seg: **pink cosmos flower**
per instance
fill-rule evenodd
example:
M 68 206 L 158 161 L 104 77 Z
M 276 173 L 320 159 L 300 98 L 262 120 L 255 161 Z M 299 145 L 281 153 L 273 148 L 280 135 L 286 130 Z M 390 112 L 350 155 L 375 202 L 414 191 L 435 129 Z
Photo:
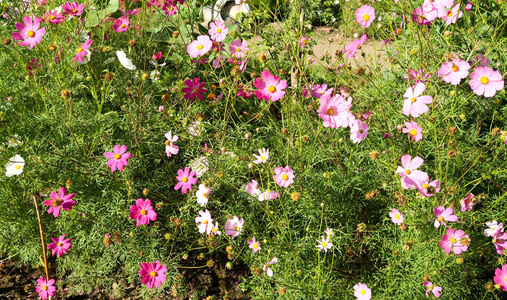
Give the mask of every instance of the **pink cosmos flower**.
M 233 219 L 228 219 L 225 225 L 225 233 L 233 238 L 237 236 L 241 233 L 244 223 L 244 222 L 243 218 L 239 219 L 237 216 L 233 216 Z
M 155 62 L 156 61 L 162 58 L 163 57 L 163 53 L 161 51 L 157 53 L 153 53 L 152 58 Z
M 472 3 L 470 2 L 469 1 L 465 7 L 465 11 L 470 11 L 472 8 Z
M 168 139 L 165 141 L 166 149 L 165 147 L 167 156 L 172 157 L 170 156 L 174 155 L 178 154 L 179 151 L 179 147 L 173 144 L 180 138 L 176 135 L 172 136 L 172 131 L 169 131 L 169 132 L 165 134 L 166 139 Z
M 331 96 L 333 91 L 333 88 L 326 89 L 328 88 L 327 84 L 322 84 L 324 85 L 313 85 L 312 88 L 312 95 L 317 98 L 320 98 L 324 96 Z
M 228 32 L 228 28 L 225 25 L 223 21 L 217 19 L 209 24 L 210 29 L 209 27 L 208 34 L 210 35 L 211 39 L 218 42 L 222 42 L 226 37 Z
M 194 78 L 192 81 L 189 79 L 186 80 L 185 83 L 187 87 L 181 90 L 185 93 L 184 97 L 186 100 L 191 99 L 193 103 L 197 97 L 203 101 L 203 97 L 201 93 L 207 93 L 208 91 L 204 88 L 205 82 L 199 82 L 200 78 Z
M 404 133 L 408 133 L 411 139 L 412 140 L 413 140 L 416 142 L 420 141 L 422 138 L 422 129 L 416 122 L 412 121 L 410 122 L 406 122 L 405 124 L 406 128 L 403 128 L 402 132 Z
M 429 73 L 427 73 L 425 69 L 421 69 L 417 70 L 409 69 L 408 71 L 408 75 L 409 75 L 411 79 L 415 81 L 415 83 L 418 83 L 422 81 L 429 82 L 433 74 Z M 404 75 L 404 78 L 406 79 L 409 77 L 406 75 Z
M 91 39 L 89 39 L 79 47 L 76 51 L 76 55 L 73 60 L 73 62 L 79 61 L 81 64 L 83 61 L 83 57 L 87 57 L 85 56 L 89 53 L 86 50 L 90 48 L 90 46 L 93 42 L 93 40 Z
M 431 197 L 435 195 L 430 193 L 429 194 L 428 190 L 430 187 L 434 188 L 435 192 L 436 193 L 440 191 L 439 185 L 439 181 L 437 180 L 435 180 L 431 182 L 429 182 L 429 178 L 427 181 L 423 181 L 421 185 L 416 188 L 421 192 L 422 196 Z
M 138 228 L 141 225 L 148 225 L 150 221 L 156 221 L 157 215 L 153 208 L 151 204 L 151 200 L 148 199 L 144 200 L 142 198 L 138 198 L 135 205 L 130 206 L 130 210 L 129 219 L 138 219 L 136 224 Z
M 365 28 L 369 27 L 375 18 L 375 11 L 373 7 L 367 5 L 363 5 L 355 11 L 355 18 L 356 22 L 364 28 Z
M 294 176 L 293 171 L 288 165 L 284 168 L 282 167 L 278 167 L 274 169 L 274 181 L 281 187 L 285 187 L 285 188 L 294 183 Z
M 442 17 L 445 22 L 446 20 L 446 24 L 448 25 L 453 24 L 457 22 L 458 18 L 461 18 L 463 14 L 463 12 L 459 10 L 460 5 L 458 4 L 451 8 L 453 9 L 448 10 L 446 15 Z
M 259 155 L 253 154 L 253 156 L 257 159 L 253 161 L 253 163 L 258 164 L 264 163 L 268 160 L 269 156 L 269 149 L 262 148 L 264 149 L 260 150 L 262 149 L 258 149 L 259 153 Z
M 273 272 L 271 268 L 270 267 L 274 264 L 278 262 L 277 258 L 275 256 L 271 261 L 267 263 L 263 266 L 263 270 L 267 275 L 267 276 L 271 277 L 273 276 Z
M 457 255 L 467 250 L 469 247 L 464 245 L 460 242 L 464 239 L 466 239 L 468 244 L 470 240 L 469 236 L 465 234 L 462 230 L 456 230 L 456 231 L 452 228 L 448 228 L 446 232 L 443 236 L 439 244 L 444 250 L 445 253 L 449 254 L 451 250 Z
M 458 85 L 462 79 L 467 77 L 469 73 L 470 64 L 465 61 L 458 59 L 460 58 L 456 58 L 449 62 L 444 62 L 438 72 L 438 75 L 443 76 L 444 81 L 453 85 Z
M 64 21 L 65 20 L 65 16 L 55 9 L 56 10 L 50 10 L 44 14 L 44 20 L 46 20 L 51 23 L 56 24 L 58 24 Z
M 213 219 L 211 217 L 210 213 L 207 209 L 204 211 L 199 211 L 199 213 L 200 217 L 196 217 L 195 221 L 200 233 L 212 234 L 213 223 Z
M 30 16 L 26 16 L 22 19 L 23 23 L 19 22 L 15 24 L 16 29 L 21 32 L 13 32 L 12 36 L 16 40 L 24 40 L 17 45 L 21 46 L 29 46 L 30 51 L 36 44 L 40 44 L 42 37 L 46 34 L 45 27 L 39 29 L 40 25 L 40 21 L 38 17 L 33 17 L 33 24 Z
M 126 16 L 122 16 L 121 19 L 115 19 L 111 27 L 115 30 L 114 31 L 118 33 L 127 31 L 129 27 L 129 18 Z
M 358 52 L 358 50 L 366 40 L 367 39 L 367 35 L 365 34 L 363 35 L 362 35 L 360 39 L 357 39 L 355 40 L 351 43 L 346 45 L 344 50 L 344 54 L 345 58 L 354 58 L 356 53 Z
M 260 245 L 260 241 L 256 241 L 255 235 L 252 240 L 248 240 L 249 248 L 252 249 L 252 252 L 255 253 L 260 250 L 262 249 Z
M 81 15 L 84 11 L 84 4 L 78 4 L 75 0 L 73 3 L 67 2 L 62 5 L 63 10 L 66 11 L 63 13 L 75 16 L 77 16 Z
M 350 111 L 351 104 L 352 98 L 345 102 L 345 98 L 341 95 L 336 95 L 332 97 L 329 95 L 327 96 L 325 95 L 320 98 L 320 108 L 316 111 L 321 119 L 323 119 L 323 126 L 332 128 L 347 127 L 352 124 L 355 119 L 354 115 Z
M 350 130 L 351 134 L 350 133 L 350 138 L 353 142 L 354 143 L 359 143 L 367 137 L 368 133 L 368 128 L 369 128 L 368 124 L 364 123 L 363 122 L 359 120 L 355 120 L 350 126 Z
M 493 97 L 496 93 L 504 88 L 504 82 L 501 73 L 492 69 L 492 68 L 486 66 L 484 67 L 479 67 L 475 68 L 474 72 L 470 75 L 470 79 L 469 84 L 474 93 L 479 96 L 484 95 L 484 97 Z
M 309 47 L 309 42 L 313 40 L 310 37 L 306 36 L 301 36 L 299 40 L 299 44 L 301 48 L 308 47 Z
M 443 221 L 455 222 L 458 220 L 458 216 L 454 215 L 453 214 L 453 208 L 451 207 L 445 209 L 445 207 L 441 206 L 434 208 L 434 214 L 436 218 L 434 222 L 434 224 L 435 228 L 439 228 L 441 223 L 442 224 L 447 227 L 448 227 L 446 223 Z
M 259 194 L 258 196 L 258 200 L 262 202 L 262 201 L 269 200 L 277 199 L 278 198 L 280 194 L 278 192 L 274 191 L 269 191 L 269 190 Z
M 487 66 L 490 64 L 490 60 L 485 56 L 481 54 L 479 54 L 475 57 L 477 60 L 476 62 L 473 58 L 472 61 L 471 60 L 473 66 L 477 64 L 482 67 Z
M 202 56 L 208 52 L 211 48 L 213 44 L 209 37 L 206 35 L 201 35 L 196 38 L 198 39 L 194 41 L 187 46 L 187 52 L 189 56 L 194 58 L 197 57 Z
M 424 163 L 423 159 L 417 156 L 412 160 L 412 157 L 409 155 L 405 155 L 401 157 L 402 166 L 397 167 L 396 174 L 401 175 L 401 183 L 403 188 L 408 189 L 414 189 L 422 184 L 422 182 L 430 180 L 427 173 L 416 169 Z
M 498 221 L 494 220 L 490 222 L 486 222 L 486 224 L 488 227 L 489 228 L 484 230 L 484 235 L 487 237 L 491 236 L 495 236 L 498 232 L 499 233 L 503 232 L 503 225 L 502 223 L 498 223 L 496 222 Z
M 258 99 L 262 99 L 266 101 L 270 100 L 274 102 L 282 98 L 285 94 L 284 90 L 287 86 L 287 82 L 284 80 L 280 80 L 280 83 L 278 77 L 271 74 L 269 70 L 266 70 L 261 73 L 262 80 L 258 78 L 255 79 L 254 85 L 258 90 L 255 91 L 255 94 Z
M 499 230 L 493 237 L 493 242 L 495 246 L 495 251 L 496 249 L 497 254 L 502 255 L 504 249 L 507 249 L 507 233 L 505 232 L 501 233 Z
M 412 116 L 415 118 L 424 113 L 428 111 L 428 108 L 426 104 L 430 104 L 432 101 L 432 96 L 420 96 L 425 91 L 426 85 L 420 82 L 415 85 L 415 87 L 409 87 L 406 92 L 403 96 L 406 98 L 404 102 L 403 109 L 403 114 Z
M 67 251 L 71 248 L 72 244 L 70 243 L 71 239 L 65 239 L 65 234 L 64 234 L 58 238 L 55 238 L 51 237 L 54 243 L 50 243 L 47 247 L 48 249 L 52 249 L 52 255 L 54 256 L 56 252 L 58 258 L 59 257 L 63 256 L 63 254 L 67 254 Z
M 469 193 L 465 198 L 461 199 L 460 203 L 461 205 L 461 211 L 464 212 L 468 210 L 470 212 L 475 204 L 475 203 L 472 202 L 472 197 L 474 197 L 474 195 L 473 193 Z
M 173 189 L 177 190 L 181 188 L 182 194 L 186 194 L 188 189 L 193 190 L 193 189 L 192 185 L 197 183 L 198 179 L 193 177 L 197 174 L 196 173 L 195 171 L 190 172 L 189 167 L 185 167 L 185 169 L 184 170 L 180 169 L 178 170 L 178 174 L 175 178 L 179 181 Z
M 247 190 L 249 194 L 253 196 L 258 195 L 262 192 L 258 189 L 258 185 L 257 181 L 253 180 L 251 182 L 247 184 Z
M 212 223 L 211 233 L 209 234 L 215 235 L 219 235 L 219 236 L 221 235 L 221 231 L 219 229 L 218 221 L 217 223 L 216 221 L 214 226 Z
M 50 194 L 51 199 L 45 200 L 44 205 L 49 206 L 48 213 L 54 215 L 54 217 L 59 217 L 61 209 L 62 208 L 67 211 L 70 211 L 76 202 L 74 200 L 70 200 L 74 197 L 75 193 L 73 193 L 66 195 L 66 190 L 63 186 L 59 190 L 58 195 L 54 190 Z
M 141 263 L 141 269 L 138 273 L 141 277 L 141 283 L 147 285 L 147 289 L 152 289 L 154 286 L 158 288 L 166 279 L 165 273 L 167 270 L 166 266 L 161 264 L 159 260 L 154 263 L 144 263 L 146 262 Z
M 501 290 L 507 291 L 507 264 L 504 264 L 501 269 L 499 268 L 498 267 L 495 271 L 494 283 L 500 285 Z
M 398 210 L 394 208 L 389 212 L 389 216 L 392 218 L 392 222 L 397 225 L 401 225 L 403 223 L 404 219 L 404 217 L 402 213 Z
M 365 284 L 359 283 L 357 284 L 353 287 L 355 291 L 354 294 L 355 297 L 356 295 L 357 300 L 370 300 L 372 295 L 371 294 L 371 289 Z
M 237 39 L 237 40 L 231 42 L 229 48 L 232 57 L 234 57 L 238 59 L 242 59 L 246 54 L 247 46 L 246 42 L 242 41 L 241 39 Z M 263 78 L 264 80 L 264 75 Z
M 107 165 L 108 168 L 111 167 L 111 172 L 115 172 L 117 168 L 119 171 L 123 171 L 125 165 L 129 165 L 127 159 L 131 158 L 131 153 L 125 153 L 127 149 L 126 145 L 119 146 L 121 145 L 117 145 L 113 147 L 113 152 L 108 152 L 104 153 L 104 157 L 109 158 Z
M 205 206 L 208 202 L 208 197 L 211 190 L 211 188 L 207 187 L 203 184 L 200 184 L 199 187 L 198 191 L 196 192 L 197 200 L 197 204 L 198 202 L 201 206 Z
M 420 25 L 429 25 L 430 23 L 424 15 L 424 10 L 423 12 L 422 8 L 414 8 L 413 12 L 412 13 L 412 20 Z
M 327 250 L 331 249 L 333 245 L 330 241 L 330 237 L 328 236 L 326 236 L 326 239 L 323 235 L 321 240 L 317 240 L 318 244 L 315 246 L 317 247 L 319 251 L 324 250 L 326 253 L 327 251 Z
M 437 298 L 441 297 L 440 296 L 440 292 L 442 291 L 442 287 L 438 286 L 433 286 L 433 284 L 434 283 L 425 281 L 424 283 L 423 283 L 426 288 L 427 286 L 426 295 L 428 298 L 430 290 L 434 295 Z
M 38 296 L 44 300 L 49 297 L 53 298 L 56 287 L 52 285 L 55 283 L 55 279 L 51 279 L 47 282 L 45 277 L 42 277 L 37 280 L 37 286 L 35 286 L 35 290 L 38 294 Z
M 165 5 L 162 8 L 163 13 L 169 16 L 169 17 L 174 15 L 176 14 L 178 10 L 178 6 L 170 1 L 165 1 Z

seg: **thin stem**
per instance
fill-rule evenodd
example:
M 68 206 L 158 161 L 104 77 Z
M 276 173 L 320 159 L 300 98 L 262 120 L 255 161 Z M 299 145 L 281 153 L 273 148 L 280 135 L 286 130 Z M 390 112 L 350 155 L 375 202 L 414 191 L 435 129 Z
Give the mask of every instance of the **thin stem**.
M 36 209 L 39 227 L 41 237 L 41 241 L 42 245 L 45 268 L 46 277 L 46 281 L 50 280 L 49 279 L 48 265 L 47 261 L 46 244 L 45 242 L 43 229 L 42 225 L 41 216 L 37 201 L 37 195 L 33 193 L 33 197 L 34 203 Z

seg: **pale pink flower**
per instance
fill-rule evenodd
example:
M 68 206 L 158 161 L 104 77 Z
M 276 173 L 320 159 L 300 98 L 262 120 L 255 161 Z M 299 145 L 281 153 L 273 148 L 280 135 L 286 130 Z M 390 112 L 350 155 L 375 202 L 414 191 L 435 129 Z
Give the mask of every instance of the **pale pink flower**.
M 426 294 L 427 298 L 429 295 L 430 290 L 436 298 L 439 298 L 440 296 L 440 292 L 442 291 L 442 287 L 438 286 L 434 286 L 432 282 L 425 281 L 424 283 L 423 283 L 426 288 L 427 286 Z
M 408 88 L 406 92 L 403 96 L 406 98 L 404 102 L 403 109 L 403 114 L 412 116 L 415 118 L 424 113 L 428 111 L 428 108 L 426 104 L 430 104 L 432 101 L 432 96 L 420 96 L 425 91 L 426 85 L 420 82 L 413 86 Z
M 50 237 L 53 242 L 48 245 L 47 248 L 52 250 L 52 253 L 53 257 L 56 253 L 58 258 L 64 255 L 62 254 L 67 254 L 67 252 L 72 246 L 71 242 L 70 244 L 71 239 L 65 239 L 65 234 L 64 234 L 58 238 L 56 238 Z
M 354 58 L 356 53 L 358 52 L 358 50 L 366 40 L 367 39 L 367 35 L 365 34 L 363 35 L 362 35 L 360 39 L 357 39 L 350 43 L 345 46 L 344 53 L 345 58 Z
M 253 196 L 258 195 L 262 192 L 259 190 L 257 181 L 253 180 L 251 182 L 247 184 L 247 190 L 249 194 Z
M 422 182 L 422 184 L 416 188 L 421 192 L 421 193 L 423 196 L 430 197 L 434 196 L 434 194 L 428 192 L 428 190 L 430 187 L 434 188 L 435 192 L 436 193 L 440 191 L 439 185 L 439 181 L 437 180 L 435 180 L 431 182 L 429 182 L 429 178 L 428 180 Z
M 226 37 L 228 32 L 228 28 L 225 25 L 223 21 L 217 19 L 209 24 L 210 29 L 209 27 L 208 34 L 210 35 L 211 39 L 218 42 L 222 42 Z
M 200 233 L 212 234 L 213 223 L 213 219 L 211 217 L 210 213 L 207 209 L 204 211 L 199 211 L 200 216 L 195 218 L 195 221 Z
M 211 190 L 211 188 L 207 187 L 203 184 L 200 184 L 199 187 L 198 191 L 196 192 L 197 200 L 197 204 L 198 202 L 201 206 L 205 206 L 208 202 L 208 197 Z
M 89 39 L 79 47 L 76 51 L 76 55 L 73 60 L 73 62 L 80 61 L 78 62 L 83 63 L 83 59 L 87 56 L 88 53 L 87 48 L 88 50 L 93 42 L 93 40 L 91 39 Z
M 313 40 L 310 37 L 306 36 L 301 36 L 299 40 L 299 44 L 301 48 L 308 47 L 309 47 L 309 42 Z
M 350 126 L 350 130 L 351 134 L 350 133 L 350 138 L 353 142 L 354 143 L 359 143 L 366 138 L 368 134 L 368 131 L 369 125 L 359 120 L 355 120 Z
M 320 99 L 320 106 L 317 112 L 319 117 L 324 120 L 323 125 L 325 127 L 336 128 L 343 127 L 345 128 L 352 124 L 355 120 L 354 115 L 350 111 L 351 103 L 352 99 L 350 98 L 346 102 L 344 96 L 338 94 L 334 96 L 327 95 L 323 95 Z
M 165 148 L 167 156 L 172 157 L 170 156 L 174 155 L 178 154 L 179 150 L 179 147 L 173 144 L 180 138 L 176 135 L 172 135 L 172 131 L 169 131 L 169 132 L 165 134 L 166 139 L 168 139 L 165 142 L 166 148 Z
M 355 18 L 356 22 L 364 28 L 365 28 L 369 27 L 375 18 L 375 9 L 372 7 L 367 5 L 363 5 L 355 11 Z
M 473 193 L 469 193 L 465 198 L 461 199 L 460 203 L 462 212 L 465 212 L 466 210 L 471 211 L 475 203 L 473 203 L 472 199 L 474 196 L 474 194 Z
M 465 61 L 458 59 L 460 58 L 456 58 L 451 61 L 443 63 L 441 67 L 438 72 L 438 75 L 443 76 L 443 80 L 448 83 L 452 85 L 458 85 L 462 79 L 466 78 L 469 73 L 470 65 Z
M 372 295 L 371 293 L 371 289 L 365 284 L 363 284 L 360 282 L 354 286 L 354 295 L 357 299 L 358 300 L 370 300 Z
M 504 82 L 501 73 L 492 69 L 492 68 L 486 66 L 484 67 L 479 67 L 475 68 L 474 72 L 470 75 L 470 79 L 469 84 L 474 93 L 479 96 L 484 95 L 484 97 L 493 97 L 496 93 L 504 88 Z
M 408 133 L 411 139 L 412 140 L 413 140 L 416 142 L 420 141 L 422 138 L 422 129 L 416 122 L 412 121 L 410 122 L 406 122 L 405 124 L 406 128 L 403 128 L 402 132 L 404 133 Z
M 212 223 L 211 233 L 209 234 L 215 235 L 219 235 L 219 236 L 221 235 L 221 231 L 219 229 L 218 221 L 217 223 L 216 221 L 214 226 L 212 222 L 211 225 Z
M 458 18 L 461 18 L 463 14 L 463 12 L 459 10 L 460 4 L 456 4 L 452 9 L 448 10 L 446 15 L 442 17 L 445 22 L 446 20 L 446 24 L 448 25 L 453 24 L 457 22 Z
M 246 42 L 242 41 L 241 39 L 237 39 L 237 40 L 231 42 L 229 48 L 232 57 L 234 57 L 238 59 L 242 59 L 246 54 L 247 46 Z M 264 75 L 263 78 L 264 80 Z
M 70 200 L 74 197 L 75 193 L 73 193 L 66 195 L 66 190 L 63 186 L 59 190 L 58 195 L 54 190 L 50 194 L 51 199 L 45 200 L 44 205 L 49 206 L 48 213 L 54 215 L 54 217 L 59 217 L 62 208 L 67 211 L 70 211 L 76 202 L 74 200 Z
M 419 8 L 415 7 L 412 13 L 412 20 L 420 25 L 429 25 L 431 21 L 427 20 L 426 16 L 424 16 L 424 10 L 423 12 L 422 8 Z
M 259 155 L 253 154 L 253 156 L 257 159 L 252 162 L 256 164 L 266 163 L 269 157 L 269 149 L 262 148 L 264 149 L 260 150 L 262 149 L 258 149 L 259 153 Z
M 497 235 L 495 234 L 499 233 L 503 232 L 503 225 L 502 223 L 498 223 L 496 222 L 498 221 L 494 220 L 490 222 L 486 222 L 486 224 L 489 228 L 484 230 L 484 235 L 487 237 Z
M 495 251 L 496 249 L 497 254 L 502 255 L 504 249 L 507 249 L 507 234 L 506 232 L 502 233 L 498 231 L 493 237 L 493 242 L 495 246 Z
M 262 202 L 262 201 L 269 200 L 277 199 L 280 195 L 278 192 L 274 191 L 269 191 L 269 190 L 259 194 L 258 196 L 258 200 Z
M 47 299 L 48 297 L 52 298 L 56 289 L 56 287 L 52 285 L 55 283 L 55 279 L 51 279 L 47 282 L 45 277 L 40 277 L 42 278 L 37 279 L 37 286 L 35 286 L 35 290 L 38 294 L 39 297 L 43 300 Z
M 122 16 L 121 19 L 115 19 L 113 22 L 111 27 L 115 30 L 114 31 L 118 33 L 127 31 L 129 27 L 129 18 L 126 16 Z
M 444 250 L 445 253 L 449 254 L 451 250 L 457 255 L 467 250 L 469 246 L 466 246 L 461 243 L 462 239 L 467 239 L 467 245 L 470 241 L 469 236 L 465 234 L 462 230 L 455 230 L 452 228 L 448 228 L 446 232 L 443 236 L 439 244 Z
M 434 224 L 435 228 L 439 228 L 441 223 L 442 224 L 447 227 L 448 227 L 446 223 L 444 221 L 452 222 L 456 222 L 458 220 L 458 216 L 454 215 L 453 214 L 453 208 L 451 207 L 447 208 L 446 210 L 444 206 L 434 207 L 434 214 L 436 218 L 434 222 Z
M 178 174 L 175 178 L 179 181 L 173 189 L 177 190 L 181 188 L 182 194 L 186 194 L 188 189 L 193 190 L 193 189 L 192 185 L 197 183 L 198 179 L 194 177 L 197 173 L 194 171 L 190 172 L 189 167 L 185 167 L 185 169 L 184 170 L 180 169 L 178 170 Z
M 404 219 L 404 217 L 402 213 L 398 210 L 394 208 L 389 212 L 389 216 L 392 218 L 392 222 L 397 225 L 401 225 L 403 223 Z
M 117 145 L 113 147 L 113 152 L 105 152 L 103 155 L 107 158 L 109 158 L 107 165 L 108 168 L 111 167 L 111 172 L 115 172 L 117 168 L 120 172 L 124 170 L 124 166 L 128 165 L 128 161 L 126 160 L 131 157 L 131 153 L 125 153 L 127 149 L 126 145 L 119 146 L 121 145 Z
M 138 198 L 135 205 L 131 205 L 130 210 L 129 219 L 137 219 L 136 226 L 139 227 L 141 225 L 148 225 L 150 221 L 156 221 L 157 215 L 153 208 L 151 204 L 151 200 L 148 199 L 144 200 L 142 198 Z
M 225 225 L 225 233 L 230 236 L 234 238 L 240 234 L 243 228 L 244 222 L 243 218 L 239 219 L 237 216 L 233 216 L 233 219 L 228 219 Z
M 274 169 L 274 181 L 281 187 L 285 187 L 285 188 L 294 183 L 294 176 L 293 171 L 288 165 L 284 168 L 282 167 L 278 167 Z
M 330 241 L 330 237 L 328 236 L 326 236 L 326 239 L 323 235 L 321 240 L 317 240 L 318 244 L 315 246 L 317 247 L 319 251 L 324 250 L 326 253 L 327 251 L 327 250 L 331 249 L 333 245 Z
M 197 57 L 202 56 L 208 52 L 211 48 L 213 44 L 209 37 L 206 35 L 201 35 L 197 37 L 197 39 L 190 43 L 187 47 L 187 52 L 189 56 L 194 58 Z
M 504 264 L 501 269 L 499 268 L 498 267 L 495 271 L 494 283 L 500 285 L 501 290 L 507 291 L 507 264 Z
M 24 40 L 17 45 L 21 46 L 29 46 L 30 51 L 36 44 L 40 44 L 42 37 L 46 34 L 45 27 L 39 29 L 40 25 L 40 19 L 37 17 L 33 17 L 33 24 L 30 16 L 26 16 L 22 19 L 23 23 L 19 22 L 15 24 L 15 28 L 21 32 L 13 32 L 12 35 L 15 40 Z
M 184 97 L 186 100 L 191 99 L 193 103 L 197 97 L 203 101 L 203 97 L 201 93 L 204 93 L 209 92 L 203 87 L 205 84 L 205 82 L 199 82 L 200 78 L 194 78 L 193 80 L 188 79 L 184 82 L 187 86 L 186 88 L 181 89 L 185 93 Z
M 323 84 L 321 85 L 313 85 L 312 88 L 312 95 L 317 98 L 320 98 L 324 96 L 331 96 L 333 91 L 333 88 L 326 88 L 328 87 L 327 84 Z
M 255 91 L 255 94 L 258 99 L 262 99 L 266 101 L 270 100 L 274 102 L 280 99 L 285 95 L 285 91 L 282 91 L 287 87 L 287 83 L 284 79 L 279 81 L 278 77 L 271 74 L 269 70 L 261 71 L 262 80 L 258 78 L 255 79 L 254 85 L 258 90 Z
M 327 235 L 326 236 L 330 237 L 334 235 L 333 229 L 328 227 L 327 227 L 325 231 L 323 232 Z
M 252 252 L 255 253 L 260 250 L 262 249 L 260 245 L 260 241 L 256 241 L 255 235 L 252 240 L 248 240 L 249 248 L 252 249 Z
M 75 0 L 73 3 L 67 2 L 62 5 L 62 9 L 65 11 L 64 14 L 68 14 L 73 16 L 77 16 L 81 15 L 84 11 L 84 3 L 82 4 L 78 4 Z
M 166 266 L 161 264 L 159 260 L 154 263 L 144 263 L 146 262 L 141 263 L 141 269 L 138 273 L 141 277 L 141 283 L 147 285 L 147 289 L 152 289 L 155 285 L 158 289 L 166 279 L 166 275 L 165 273 L 167 270 Z
M 408 189 L 414 189 L 422 184 L 422 182 L 430 180 L 427 173 L 416 169 L 424 163 L 423 159 L 417 156 L 412 160 L 412 157 L 409 155 L 405 155 L 401 157 L 402 166 L 397 167 L 396 174 L 401 175 L 401 183 L 403 188 Z
M 271 277 L 273 276 L 273 272 L 271 268 L 272 265 L 278 262 L 278 260 L 275 256 L 271 261 L 267 263 L 263 266 L 263 270 L 267 275 L 267 276 Z

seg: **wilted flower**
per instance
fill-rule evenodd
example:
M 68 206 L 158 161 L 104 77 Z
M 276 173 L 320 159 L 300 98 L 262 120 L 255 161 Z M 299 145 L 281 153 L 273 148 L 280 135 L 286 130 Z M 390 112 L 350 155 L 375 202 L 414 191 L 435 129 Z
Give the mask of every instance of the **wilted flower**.
M 274 276 L 273 275 L 273 272 L 271 268 L 270 267 L 274 264 L 278 262 L 277 258 L 275 256 L 270 262 L 266 263 L 263 267 L 263 271 L 270 277 Z
M 442 287 L 438 286 L 434 286 L 432 282 L 425 281 L 424 283 L 423 283 L 426 288 L 427 286 L 426 295 L 428 298 L 430 290 L 434 295 L 435 297 L 439 298 L 440 296 L 440 292 L 442 291 Z

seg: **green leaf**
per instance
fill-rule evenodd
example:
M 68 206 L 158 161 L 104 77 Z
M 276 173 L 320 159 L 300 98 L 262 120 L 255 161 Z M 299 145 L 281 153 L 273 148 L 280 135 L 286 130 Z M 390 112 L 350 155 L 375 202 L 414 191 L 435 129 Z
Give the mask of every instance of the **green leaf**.
M 111 14 L 117 11 L 119 6 L 119 0 L 109 0 L 107 5 L 105 8 L 101 10 L 93 9 L 89 11 L 85 22 L 85 27 L 93 27 L 99 25 L 104 18 L 110 14 Z

